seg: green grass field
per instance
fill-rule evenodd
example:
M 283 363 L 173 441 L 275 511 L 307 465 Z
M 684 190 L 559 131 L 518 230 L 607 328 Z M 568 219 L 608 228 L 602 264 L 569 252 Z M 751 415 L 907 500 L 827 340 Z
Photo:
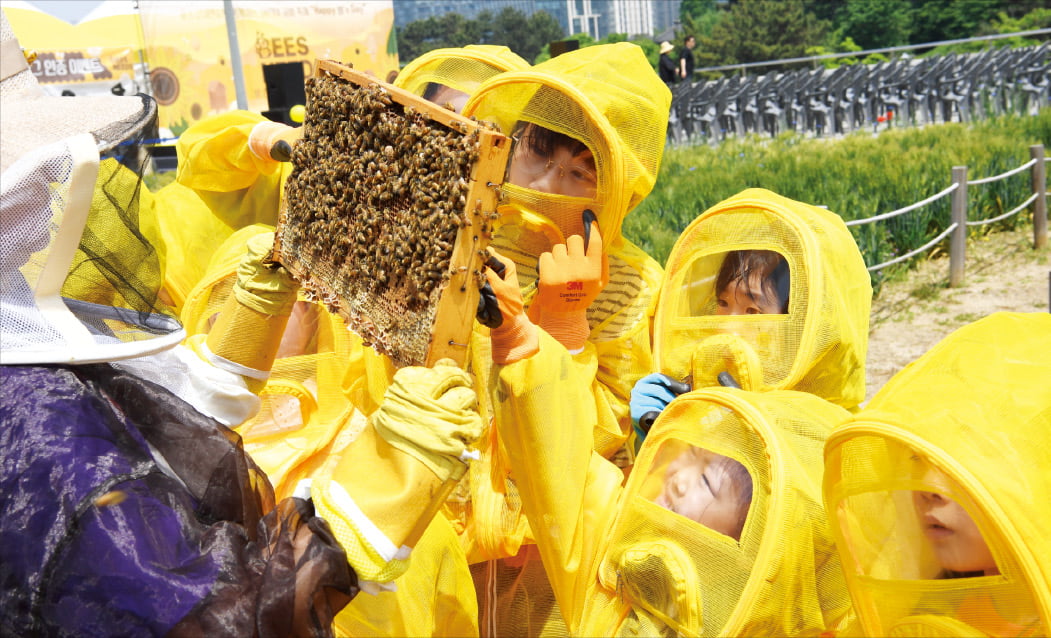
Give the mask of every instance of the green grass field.
M 697 216 L 718 202 L 750 187 L 762 187 L 797 200 L 827 207 L 847 220 L 865 218 L 898 209 L 929 197 L 951 185 L 952 166 L 968 165 L 968 180 L 1000 174 L 1029 161 L 1029 146 L 1037 143 L 1051 148 L 1051 108 L 1031 117 L 1009 116 L 968 124 L 944 124 L 918 128 L 894 128 L 877 133 L 860 132 L 832 140 L 786 135 L 773 139 L 756 137 L 727 141 L 717 147 L 706 146 L 667 148 L 654 191 L 625 219 L 624 234 L 663 264 L 680 232 Z M 880 263 L 924 244 L 949 225 L 951 197 L 945 197 L 932 204 L 887 221 L 852 228 L 868 264 Z M 968 188 L 969 219 L 989 219 L 1012 209 L 1031 195 L 1029 170 L 999 181 Z M 1008 227 L 1032 222 L 1028 210 L 1001 223 Z

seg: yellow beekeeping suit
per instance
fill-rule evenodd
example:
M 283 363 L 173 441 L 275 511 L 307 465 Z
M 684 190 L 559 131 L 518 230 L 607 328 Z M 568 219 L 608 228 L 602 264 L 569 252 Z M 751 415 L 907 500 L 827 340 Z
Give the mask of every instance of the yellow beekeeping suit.
M 654 324 L 654 348 L 658 371 L 680 380 L 692 374 L 693 388 L 717 385 L 717 374 L 727 370 L 746 390 L 791 389 L 814 394 L 853 411 L 865 396 L 865 363 L 872 289 L 861 253 L 841 218 L 833 212 L 753 187 L 719 203 L 695 219 L 679 237 L 669 257 Z M 746 249 L 774 251 L 784 258 L 789 268 L 790 284 L 787 313 L 718 316 L 716 278 L 727 252 Z
M 502 132 L 513 136 L 521 122 L 543 127 L 581 142 L 594 157 L 597 186 L 595 197 L 575 197 L 546 193 L 506 183 L 491 245 L 515 263 L 527 306 L 535 299 L 538 257 L 573 234 L 582 234 L 582 213 L 587 208 L 596 215 L 609 265 L 609 282 L 586 311 L 590 334 L 582 351 L 574 354 L 572 364 L 590 392 L 586 400 L 594 406 L 596 418 L 587 422 L 551 420 L 553 441 L 573 427 L 587 427 L 591 447 L 607 458 L 621 451 L 630 431 L 628 400 L 633 382 L 651 369 L 650 324 L 662 271 L 656 262 L 620 234 L 624 217 L 649 193 L 655 183 L 663 151 L 670 95 L 636 45 L 624 43 L 590 47 L 567 53 L 526 70 L 503 73 L 485 82 L 464 108 L 463 114 L 495 123 Z M 494 428 L 480 439 L 481 455 L 446 510 L 463 537 L 479 594 L 482 634 L 564 632 L 551 592 L 534 552 L 523 550 L 531 541 L 521 502 L 501 448 L 501 430 Z M 471 368 L 481 383 L 491 378 L 492 361 L 487 328 L 477 326 L 471 342 Z M 480 391 L 484 415 L 486 398 Z M 557 341 L 543 342 L 559 349 Z
M 322 475 L 327 459 L 344 453 L 365 427 L 366 417 L 378 408 L 394 371 L 386 360 L 362 345 L 361 341 L 321 305 L 298 300 L 285 331 L 272 337 L 282 340 L 268 378 L 259 393 L 262 406 L 257 414 L 237 427 L 247 451 L 266 472 L 278 493 L 292 495 L 302 480 Z M 270 175 L 262 171 L 257 157 L 234 148 L 239 144 L 246 149 L 250 131 L 260 120 L 240 113 L 228 127 L 217 126 L 217 144 L 199 138 L 201 152 L 192 156 L 197 165 L 183 169 L 201 179 L 207 175 L 218 181 L 220 168 L 236 176 L 230 183 L 245 182 L 255 172 L 259 180 L 246 189 L 203 197 L 176 183 L 161 191 L 167 196 L 188 197 L 190 204 L 168 199 L 171 209 L 185 211 L 201 231 L 198 239 L 209 244 L 184 247 L 185 267 L 192 257 L 204 264 L 183 278 L 196 284 L 182 294 L 182 316 L 189 324 L 189 343 L 198 345 L 206 338 L 219 312 L 227 302 L 245 246 L 250 238 L 274 229 L 260 222 L 239 228 L 230 226 L 260 218 L 276 220 L 279 192 L 291 164 Z M 344 608 L 336 620 L 338 635 L 435 635 L 468 636 L 477 634 L 477 608 L 465 557 L 448 522 L 439 516 L 418 541 L 409 574 L 431 584 L 425 596 L 405 585 L 397 591 L 363 595 L 359 601 Z M 219 154 L 210 158 L 205 151 Z
M 862 411 L 830 436 L 825 451 L 824 497 L 844 562 L 847 582 L 860 621 L 859 634 L 886 636 L 1047 636 L 1051 631 L 1051 522 L 1045 505 L 1051 498 L 1051 317 L 1044 313 L 997 313 L 957 330 L 891 379 Z
M 850 603 L 820 498 L 820 457 L 826 434 L 849 417 L 848 411 L 812 395 L 790 391 L 753 392 L 715 387 L 680 395 L 661 414 L 642 447 L 625 487 L 619 469 L 591 451 L 586 430 L 565 430 L 553 446 L 548 423 L 595 418 L 567 357 L 545 357 L 543 344 L 535 356 L 498 368 L 502 440 L 542 557 L 570 634 L 583 636 L 672 635 L 815 635 L 838 630 L 849 617 Z M 674 459 L 690 448 L 731 458 L 747 471 L 751 495 L 736 537 L 662 504 L 662 490 Z
M 261 115 L 244 111 L 233 111 L 197 121 L 180 136 L 176 146 L 179 162 L 176 180 L 156 192 L 158 216 L 166 242 L 171 248 L 166 257 L 166 286 L 180 311 L 186 297 L 202 276 L 215 249 L 235 231 L 255 223 L 276 225 L 283 184 L 291 170 L 291 164 L 258 157 L 249 150 L 248 137 L 254 127 L 267 120 Z

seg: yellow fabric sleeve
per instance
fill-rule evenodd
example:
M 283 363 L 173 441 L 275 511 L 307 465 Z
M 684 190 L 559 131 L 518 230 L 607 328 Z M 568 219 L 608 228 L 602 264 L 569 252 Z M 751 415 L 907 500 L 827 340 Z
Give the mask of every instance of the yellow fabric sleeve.
M 260 158 L 249 149 L 249 138 L 254 127 L 269 120 L 259 114 L 246 111 L 233 111 L 201 120 L 190 127 L 181 135 L 177 144 L 177 152 L 180 160 L 177 172 L 177 181 L 193 189 L 216 192 L 227 192 L 244 189 L 253 185 L 260 175 L 273 175 L 282 167 L 280 163 L 268 158 Z
M 233 111 L 197 121 L 181 135 L 177 144 L 179 162 L 176 179 L 155 194 L 158 222 L 168 247 L 165 275 L 166 285 L 180 311 L 185 298 L 204 275 L 214 251 L 237 230 L 256 223 L 276 225 L 284 183 L 292 168 L 291 164 L 258 158 L 248 149 L 248 139 L 253 126 L 266 121 L 261 115 L 244 111 Z
M 241 304 L 232 294 L 227 300 L 205 342 L 211 356 L 206 357 L 209 362 L 227 371 L 242 375 L 255 393 L 261 390 L 273 365 L 289 315 L 275 315 L 259 312 Z
M 444 516 L 436 516 L 413 551 L 412 568 L 394 581 L 396 591 L 355 597 L 336 617 L 334 627 L 336 636 L 433 636 L 455 638 L 479 636 L 477 599 L 462 547 L 449 521 Z
M 596 421 L 595 405 L 590 384 L 578 376 L 579 366 L 553 338 L 541 331 L 541 346 L 537 355 L 497 369 L 498 385 L 492 398 L 502 444 L 553 589 L 571 632 L 579 629 L 584 605 L 595 582 L 602 543 L 615 518 L 623 474 L 618 468 L 593 452 L 592 430 L 586 425 Z
M 615 253 L 618 260 L 629 265 L 636 275 L 627 278 L 612 276 L 607 288 L 610 294 L 637 288 L 647 291 L 645 295 L 639 294 L 635 302 L 614 313 L 593 329 L 591 337 L 583 352 L 574 356 L 574 360 L 589 365 L 594 359 L 594 372 L 591 371 L 593 398 L 598 410 L 598 416 L 593 433 L 595 451 L 608 459 L 622 447 L 632 431 L 629 404 L 631 390 L 637 380 L 656 369 L 651 343 L 652 318 L 657 305 L 657 293 L 663 273 L 659 265 L 636 246 L 625 240 L 623 247 Z M 602 338 L 608 329 L 616 337 L 611 339 Z
M 411 367 L 399 369 L 380 406 L 359 438 L 329 465 L 325 475 L 313 481 L 311 492 L 318 514 L 328 521 L 360 578 L 376 582 L 390 582 L 406 570 L 409 553 L 466 470 L 472 455 L 468 448 L 481 433 L 482 425 L 470 376 L 458 368 L 440 361 L 433 368 Z

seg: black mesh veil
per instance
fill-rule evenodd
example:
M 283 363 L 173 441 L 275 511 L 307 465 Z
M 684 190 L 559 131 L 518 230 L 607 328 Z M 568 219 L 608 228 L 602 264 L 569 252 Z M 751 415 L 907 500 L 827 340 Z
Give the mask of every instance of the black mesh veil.
M 141 96 L 144 108 L 131 118 L 117 121 L 94 133 L 100 149 L 100 167 L 85 228 L 62 290 L 63 301 L 97 338 L 114 338 L 120 342 L 137 341 L 175 332 L 181 328 L 174 312 L 163 300 L 162 290 L 164 255 L 164 245 L 155 216 L 153 197 L 143 185 L 143 174 L 150 164 L 149 147 L 145 144 L 155 124 L 157 107 L 148 96 Z

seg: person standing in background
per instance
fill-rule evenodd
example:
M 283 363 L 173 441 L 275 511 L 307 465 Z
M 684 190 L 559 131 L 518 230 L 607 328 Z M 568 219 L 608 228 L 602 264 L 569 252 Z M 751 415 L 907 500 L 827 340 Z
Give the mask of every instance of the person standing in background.
M 660 44 L 660 53 L 658 71 L 660 79 L 668 85 L 674 84 L 678 79 L 675 61 L 670 57 L 670 53 L 675 47 L 666 40 Z
M 679 77 L 684 80 L 692 82 L 695 63 L 694 56 L 692 52 L 696 45 L 696 40 L 694 35 L 687 35 L 684 41 L 684 48 L 680 54 L 679 61 Z

